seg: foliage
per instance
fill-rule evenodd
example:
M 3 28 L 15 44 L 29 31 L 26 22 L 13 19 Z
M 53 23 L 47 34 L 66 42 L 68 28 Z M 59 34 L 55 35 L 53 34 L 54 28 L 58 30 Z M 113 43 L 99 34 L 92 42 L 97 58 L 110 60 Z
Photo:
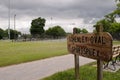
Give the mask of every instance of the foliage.
M 118 2 L 116 6 L 117 6 L 116 10 L 113 11 L 114 15 L 118 15 L 120 18 L 120 2 Z
M 81 31 L 83 33 L 88 33 L 88 31 L 87 30 L 83 28 Z
M 111 25 L 110 32 L 112 35 L 114 39 L 120 40 L 120 23 L 112 23 Z
M 10 39 L 17 39 L 19 34 L 20 36 L 21 34 L 21 32 L 11 29 L 10 30 Z M 8 29 L 6 29 L 4 33 L 4 36 L 7 37 L 8 35 Z
M 32 20 L 31 25 L 30 32 L 33 37 L 40 37 L 40 35 L 41 35 L 45 32 L 44 28 L 46 20 L 43 18 L 39 17 L 39 18 Z
M 77 27 L 73 28 L 77 30 L 76 33 L 81 33 L 82 30 L 79 28 L 75 28 Z
M 46 29 L 46 34 L 53 37 L 54 38 L 62 37 L 66 35 L 66 33 L 63 28 L 60 27 L 62 26 L 55 26 L 51 28 L 50 27 L 47 31 Z
M 113 23 L 111 24 L 110 33 L 119 32 L 120 32 L 120 23 Z
M 88 32 L 84 27 L 83 29 L 77 28 L 76 27 L 74 28 L 78 31 L 75 32 L 80 33 L 88 33 Z
M 117 1 L 120 2 L 120 0 L 115 0 L 117 3 Z
M 0 28 L 0 39 L 3 39 L 4 34 L 4 30 Z
M 97 24 L 93 26 L 96 27 L 97 25 L 102 23 L 103 28 L 103 32 L 109 32 L 110 26 L 112 24 L 108 23 L 110 22 L 105 19 L 103 19 L 99 21 L 96 23 Z
M 117 16 L 113 13 L 115 12 L 111 13 L 107 15 L 105 15 L 105 19 L 110 23 L 112 23 L 116 22 L 115 17 Z
M 11 29 L 10 30 L 10 39 L 17 39 L 19 37 L 17 36 L 21 34 L 21 32 Z M 0 28 L 0 39 L 3 39 L 4 37 L 8 37 L 8 29 L 4 30 Z
M 120 18 L 120 1 L 119 0 L 115 0 L 117 1 L 117 6 L 116 4 L 117 7 L 114 11 L 106 15 L 105 15 L 104 19 L 101 20 L 97 22 L 94 26 L 95 27 L 100 24 L 102 24 L 103 28 L 104 33 L 105 32 L 108 32 L 112 35 L 114 39 L 120 40 L 120 23 L 116 21 L 116 18 Z

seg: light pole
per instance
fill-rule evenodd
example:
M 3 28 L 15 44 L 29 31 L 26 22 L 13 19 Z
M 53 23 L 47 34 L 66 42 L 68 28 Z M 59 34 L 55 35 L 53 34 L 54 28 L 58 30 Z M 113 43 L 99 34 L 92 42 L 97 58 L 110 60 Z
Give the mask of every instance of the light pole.
M 9 1 L 8 6 L 9 4 L 8 9 L 8 37 L 10 41 L 10 0 Z
M 16 30 L 15 32 L 16 28 L 16 13 L 14 16 L 14 38 L 16 41 Z

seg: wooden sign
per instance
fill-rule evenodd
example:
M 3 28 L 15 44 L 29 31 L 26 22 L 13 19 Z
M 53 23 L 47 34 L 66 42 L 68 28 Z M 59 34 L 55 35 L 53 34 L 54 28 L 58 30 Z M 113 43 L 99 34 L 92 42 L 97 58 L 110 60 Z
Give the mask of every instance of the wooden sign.
M 100 33 L 96 33 L 80 34 L 73 34 L 68 36 L 67 39 L 67 43 L 68 51 L 73 54 L 80 54 L 78 55 L 82 56 L 94 59 L 100 59 L 104 61 L 109 61 L 111 59 L 112 55 L 112 38 L 110 34 L 106 32 L 98 32 Z

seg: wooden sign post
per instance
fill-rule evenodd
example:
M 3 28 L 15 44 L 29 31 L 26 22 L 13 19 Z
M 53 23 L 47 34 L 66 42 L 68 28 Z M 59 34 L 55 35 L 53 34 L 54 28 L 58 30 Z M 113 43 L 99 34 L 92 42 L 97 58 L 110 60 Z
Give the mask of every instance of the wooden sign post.
M 98 59 L 97 60 L 97 80 L 103 80 L 103 66 L 102 68 L 103 64 L 103 62 L 100 58 Z M 100 31 L 101 32 L 103 32 L 103 28 L 100 24 L 97 28 L 96 26 L 96 30 L 99 36 Z M 112 43 L 112 42 L 111 41 L 111 43 Z M 111 46 L 111 48 L 112 48 L 112 47 Z
M 79 54 L 74 54 L 75 64 L 75 76 L 76 80 L 79 80 L 80 77 L 79 74 L 80 76 L 79 71 Z M 73 30 L 73 34 L 76 34 L 77 33 L 77 29 L 75 27 Z
M 68 51 L 73 54 L 74 54 L 75 58 L 75 74 L 76 80 L 79 80 L 79 55 L 85 57 L 95 59 L 97 60 L 97 80 L 102 80 L 103 76 L 102 71 L 102 61 L 109 61 L 112 57 L 112 38 L 110 34 L 106 32 L 102 32 L 102 26 L 98 26 L 96 29 L 97 33 L 80 34 L 76 34 L 77 32 L 77 31 L 74 27 L 73 32 L 73 34 L 68 36 L 67 39 L 67 43 Z

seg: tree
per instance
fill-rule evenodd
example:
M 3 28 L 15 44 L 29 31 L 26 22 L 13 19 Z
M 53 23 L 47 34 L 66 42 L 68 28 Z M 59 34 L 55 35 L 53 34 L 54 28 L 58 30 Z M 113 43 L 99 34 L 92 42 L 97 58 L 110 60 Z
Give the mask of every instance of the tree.
M 88 33 L 88 31 L 87 30 L 83 28 L 81 31 L 83 33 Z
M 39 18 L 32 20 L 31 25 L 30 32 L 33 37 L 40 37 L 40 35 L 41 35 L 45 32 L 44 28 L 46 20 L 43 18 L 39 17 Z
M 120 0 L 115 0 L 117 3 L 117 1 L 120 2 Z
M 10 30 L 10 39 L 17 39 L 19 37 L 17 36 L 21 34 L 21 32 L 11 29 Z M 8 30 L 7 28 L 4 32 L 4 37 L 8 37 Z
M 103 28 L 103 32 L 109 32 L 111 24 L 108 20 L 104 19 L 101 20 L 96 23 L 97 24 L 92 27 L 95 27 L 100 24 L 102 24 Z
M 114 39 L 116 39 L 120 40 L 119 36 L 120 38 L 120 22 L 118 22 L 117 23 L 116 18 L 120 18 L 120 0 L 116 0 L 117 2 L 116 6 L 118 7 L 110 13 L 106 15 L 105 15 L 104 19 L 101 20 L 97 22 L 94 26 L 95 28 L 98 24 L 102 24 L 103 26 L 103 30 L 104 32 L 108 32 L 112 35 Z
M 110 32 L 114 39 L 120 40 L 120 23 L 112 23 L 111 26 L 110 31 L 108 32 Z
M 46 29 L 46 34 L 53 37 L 54 38 L 62 37 L 66 35 L 66 31 L 65 33 L 64 29 L 61 28 L 61 26 L 55 26 L 51 28 L 50 27 L 47 31 Z
M 0 39 L 3 39 L 4 34 L 4 30 L 0 28 Z
M 46 35 L 52 36 L 53 32 L 52 28 L 48 28 L 50 29 L 46 30 Z
M 120 18 L 120 0 L 116 0 L 117 4 L 116 2 L 116 6 L 117 8 L 110 13 L 106 15 L 105 14 L 105 18 L 110 20 L 109 23 L 111 20 L 111 24 L 112 23 L 116 22 L 115 17 L 116 19 L 119 15 Z
M 77 31 L 77 33 L 81 33 L 82 30 L 79 28 L 75 28 Z

